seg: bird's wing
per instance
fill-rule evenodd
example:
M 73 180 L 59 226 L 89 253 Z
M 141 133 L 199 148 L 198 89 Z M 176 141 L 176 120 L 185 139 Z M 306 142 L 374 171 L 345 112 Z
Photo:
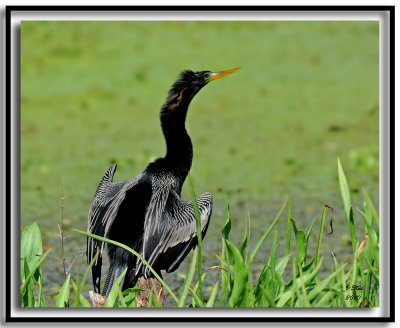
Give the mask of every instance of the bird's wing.
M 181 200 L 179 196 L 174 190 L 166 188 L 155 190 L 153 188 L 153 197 L 150 202 L 146 217 L 143 244 L 143 255 L 152 267 L 160 270 L 165 268 L 169 273 L 175 270 L 194 246 L 197 245 L 197 235 L 195 214 L 192 202 L 186 202 Z M 197 198 L 197 202 L 200 214 L 202 234 L 204 236 L 207 229 L 212 210 L 212 199 L 211 194 L 207 193 Z M 137 269 L 137 274 L 143 273 L 146 277 L 151 276 L 150 271 L 139 261 Z
M 88 232 L 103 237 L 107 237 L 111 226 L 118 212 L 119 207 L 125 198 L 126 192 L 138 185 L 142 174 L 132 179 L 124 182 L 114 183 L 112 181 L 117 166 L 115 164 L 107 170 L 99 184 L 92 202 L 88 217 Z M 87 259 L 89 264 L 98 253 L 98 258 L 92 269 L 95 287 L 100 285 L 101 265 L 101 258 L 104 246 L 104 243 L 88 236 L 87 241 Z

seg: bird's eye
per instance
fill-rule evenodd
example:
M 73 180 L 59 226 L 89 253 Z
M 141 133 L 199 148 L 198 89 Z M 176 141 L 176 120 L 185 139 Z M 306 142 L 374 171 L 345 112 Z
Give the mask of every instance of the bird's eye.
M 211 77 L 211 72 L 209 71 L 205 71 L 207 72 L 203 72 L 203 78 L 205 82 L 208 82 L 209 81 Z

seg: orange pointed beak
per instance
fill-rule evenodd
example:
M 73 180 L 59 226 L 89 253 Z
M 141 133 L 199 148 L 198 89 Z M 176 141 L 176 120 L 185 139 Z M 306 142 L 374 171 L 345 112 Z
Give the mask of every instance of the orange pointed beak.
M 209 79 L 209 81 L 212 81 L 221 78 L 230 74 L 234 73 L 240 69 L 241 68 L 233 68 L 235 69 L 231 69 L 219 72 L 213 73 L 211 73 L 211 75 Z

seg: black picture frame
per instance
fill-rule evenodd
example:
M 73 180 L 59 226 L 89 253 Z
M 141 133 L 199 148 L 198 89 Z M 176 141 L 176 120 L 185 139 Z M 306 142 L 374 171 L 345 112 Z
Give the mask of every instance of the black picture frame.
M 6 241 L 5 257 L 6 279 L 5 291 L 6 311 L 6 322 L 394 322 L 395 317 L 394 284 L 394 271 L 395 255 L 394 246 L 394 188 L 393 179 L 389 179 L 389 185 L 383 187 L 387 193 L 388 210 L 390 221 L 390 228 L 387 235 L 392 245 L 388 259 L 387 277 L 390 288 L 390 301 L 387 307 L 388 316 L 374 317 L 361 315 L 349 316 L 324 316 L 306 317 L 299 314 L 287 316 L 282 308 L 281 316 L 271 317 L 261 315 L 259 311 L 255 311 L 251 317 L 244 317 L 239 313 L 227 316 L 222 315 L 212 316 L 207 312 L 197 310 L 195 316 L 187 317 L 179 315 L 158 316 L 152 315 L 129 317 L 123 315 L 103 317 L 99 316 L 97 311 L 91 316 L 71 316 L 66 312 L 63 316 L 40 315 L 36 312 L 30 312 L 23 316 L 15 316 L 12 310 L 11 297 L 16 291 L 12 289 L 11 278 L 11 267 L 14 261 L 11 257 L 11 250 L 13 246 L 12 216 L 12 205 L 19 200 L 18 193 L 11 194 L 18 187 L 13 184 L 12 169 L 12 142 L 15 137 L 15 128 L 11 123 L 12 110 L 18 110 L 17 106 L 12 107 L 14 94 L 12 92 L 13 87 L 18 91 L 19 76 L 13 76 L 12 68 L 20 58 L 12 58 L 12 48 L 19 45 L 11 43 L 13 30 L 12 19 L 15 14 L 31 12 L 50 12 L 54 13 L 71 12 L 89 12 L 96 13 L 129 11 L 138 12 L 218 12 L 222 13 L 255 11 L 260 12 L 336 12 L 340 13 L 357 12 L 381 12 L 385 14 L 389 29 L 387 56 L 389 62 L 385 64 L 390 68 L 385 78 L 388 82 L 386 91 L 388 95 L 389 117 L 388 135 L 390 140 L 388 165 L 390 178 L 394 176 L 394 69 L 394 26 L 395 10 L 394 6 L 7 6 L 5 10 L 6 30 L 6 76 L 6 119 L 5 123 L 6 139 L 5 147 L 6 161 L 5 190 L 6 194 L 6 227 L 5 231 Z M 227 312 L 236 313 L 227 308 Z M 15 85 L 11 86 L 14 80 Z

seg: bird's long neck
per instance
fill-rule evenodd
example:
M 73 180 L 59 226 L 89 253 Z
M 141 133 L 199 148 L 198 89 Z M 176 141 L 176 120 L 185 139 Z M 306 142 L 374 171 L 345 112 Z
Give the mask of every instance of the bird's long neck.
M 191 140 L 186 130 L 185 123 L 187 111 L 191 99 L 184 96 L 183 90 L 182 92 L 170 95 L 167 99 L 161 110 L 160 116 L 162 129 L 166 142 L 166 154 L 165 159 L 171 167 L 179 176 L 183 182 L 187 176 L 192 164 L 193 152 L 193 148 Z

